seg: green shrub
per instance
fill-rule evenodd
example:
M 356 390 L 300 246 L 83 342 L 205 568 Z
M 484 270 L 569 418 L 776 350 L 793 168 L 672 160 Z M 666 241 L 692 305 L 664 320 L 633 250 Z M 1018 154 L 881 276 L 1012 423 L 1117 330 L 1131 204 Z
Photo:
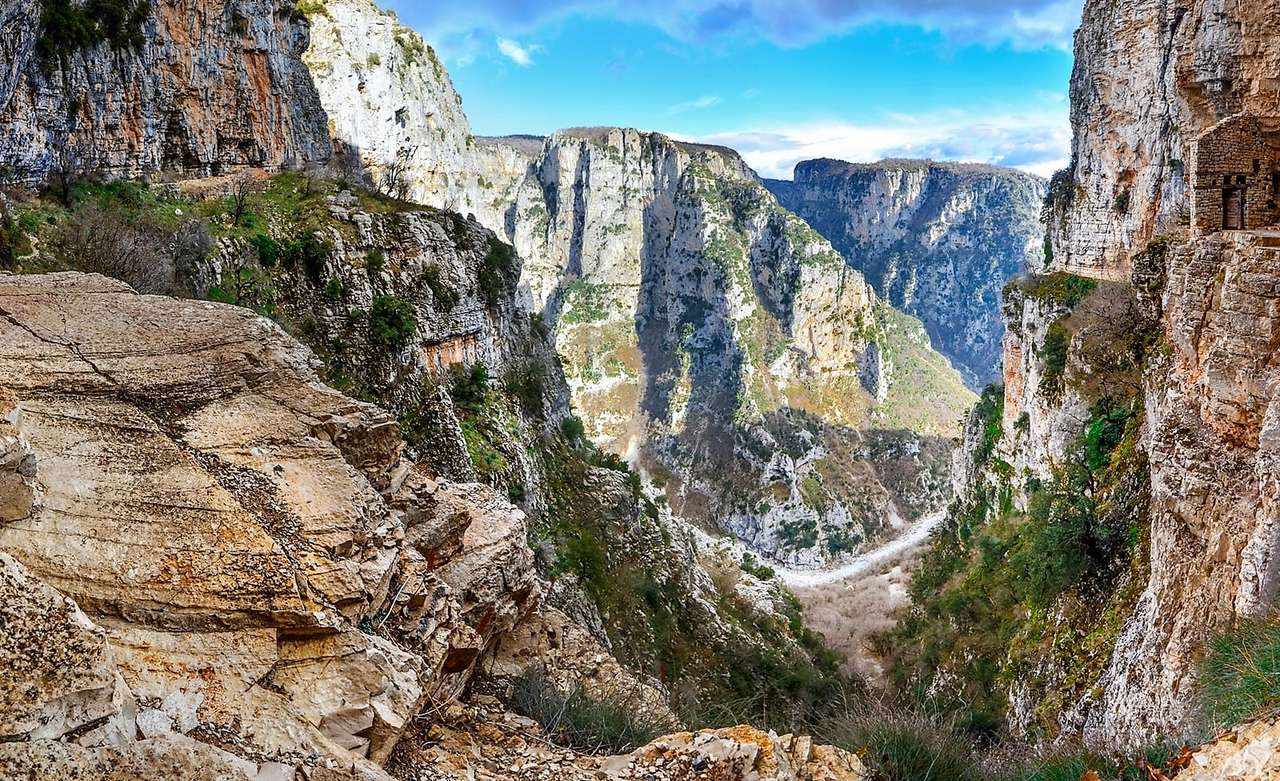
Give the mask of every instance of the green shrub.
M 410 341 L 417 329 L 416 313 L 411 304 L 395 297 L 385 295 L 374 298 L 369 314 L 369 331 L 370 339 L 373 344 L 387 349 L 398 350 L 403 349 Z
M 438 265 L 429 265 L 422 271 L 422 279 L 432 294 L 433 301 L 440 312 L 447 313 L 455 307 L 459 300 L 459 295 L 443 278 Z
M 575 415 L 571 415 L 563 420 L 561 424 L 561 429 L 562 433 L 569 442 L 574 443 L 581 441 L 585 434 L 585 426 L 581 418 Z
M 507 462 L 504 456 L 491 445 L 488 439 L 481 430 L 476 420 L 468 419 L 463 419 L 460 424 L 466 446 L 473 466 L 482 478 L 492 478 L 506 472 Z
M 488 250 L 479 270 L 478 278 L 480 292 L 487 305 L 491 308 L 498 306 L 506 292 L 513 283 L 516 269 L 515 254 L 512 247 L 490 235 Z
M 648 743 L 670 730 L 672 726 L 648 716 L 629 699 L 621 696 L 590 698 L 580 684 L 565 692 L 556 687 L 539 668 L 529 668 L 515 680 L 510 705 L 513 711 L 537 721 L 550 739 L 557 744 L 592 754 L 625 754 Z
M 1064 388 L 1065 372 L 1069 356 L 1070 336 L 1061 318 L 1050 325 L 1041 350 L 1041 357 L 1043 364 L 1039 386 L 1039 391 L 1043 397 L 1052 402 L 1056 402 L 1061 399 Z
M 1245 620 L 1237 628 L 1210 641 L 1202 675 L 1202 708 L 1205 725 L 1210 731 L 1243 722 L 1272 711 L 1280 706 L 1280 619 Z
M 271 236 L 265 233 L 257 233 L 249 240 L 256 252 L 259 264 L 265 268 L 272 268 L 278 264 L 280 256 L 280 246 Z
M 385 264 L 386 258 L 385 253 L 379 248 L 372 248 L 366 254 L 366 272 L 371 275 L 376 274 L 381 271 Z
M 42 32 L 37 44 L 37 51 L 44 62 L 50 65 L 57 59 L 64 60 L 77 51 L 105 43 L 116 49 L 138 49 L 145 43 L 144 25 L 151 12 L 151 3 L 147 0 L 88 0 L 81 5 L 68 0 L 41 0 Z
M 1116 195 L 1114 207 L 1116 213 L 1122 215 L 1128 214 L 1131 204 L 1132 196 L 1130 190 L 1126 188 Z
M 314 231 L 310 231 L 297 238 L 286 240 L 280 247 L 280 258 L 285 268 L 290 269 L 301 267 L 309 280 L 314 284 L 319 285 L 324 276 L 325 269 L 333 250 L 333 245 Z
M 347 289 L 342 280 L 336 276 L 331 276 L 325 286 L 324 295 L 327 300 L 333 303 L 337 303 L 343 300 L 347 294 Z
M 974 410 L 973 414 L 982 424 L 982 438 L 974 454 L 974 463 L 979 466 L 986 464 L 992 456 L 996 446 L 1003 436 L 1004 392 L 1004 385 L 992 384 L 985 388 Z
M 536 418 L 541 417 L 544 411 L 544 401 L 546 394 L 546 381 L 544 368 L 541 362 L 536 359 L 531 359 L 517 364 L 510 369 L 505 377 L 504 386 L 509 395 L 518 402 L 522 410 L 527 414 Z
M 1032 275 L 1015 280 L 1009 284 L 1030 299 L 1068 309 L 1073 309 L 1090 293 L 1099 286 L 1097 280 L 1064 272 L 1056 272 L 1049 274 Z
M 477 362 L 468 368 L 457 364 L 450 368 L 451 383 L 450 394 L 454 403 L 464 411 L 474 414 L 480 410 L 484 404 L 488 394 L 489 376 L 487 368 L 483 363 Z

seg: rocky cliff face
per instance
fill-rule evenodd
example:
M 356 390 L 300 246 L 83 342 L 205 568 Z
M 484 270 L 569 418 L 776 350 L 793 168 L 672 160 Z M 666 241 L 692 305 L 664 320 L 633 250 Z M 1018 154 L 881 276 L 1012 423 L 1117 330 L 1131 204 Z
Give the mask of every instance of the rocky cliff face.
M 113 26 L 75 5 L 64 14 L 44 15 L 47 4 L 38 0 L 12 0 L 0 8 L 4 67 L 0 79 L 0 167 L 21 181 L 41 181 L 54 177 L 79 178 L 91 173 L 113 177 L 209 174 L 240 166 L 271 168 L 301 166 L 327 160 L 331 154 L 325 115 L 301 55 L 308 46 L 308 27 L 291 2 L 267 0 L 142 0 L 118 3 L 121 22 Z
M 484 715 L 456 704 L 483 668 L 499 678 L 545 663 L 552 673 L 663 709 L 656 691 L 617 664 L 595 638 L 552 608 L 542 606 L 525 515 L 485 486 L 432 479 L 430 466 L 407 462 L 397 424 L 378 408 L 345 397 L 318 382 L 318 359 L 272 324 L 241 308 L 137 295 L 119 283 L 95 275 L 0 276 L 0 352 L 6 379 L 0 402 L 0 593 L 4 620 L 0 770 L 7 776 L 131 778 L 164 774 L 213 779 L 378 779 L 509 777 L 512 741 L 497 724 L 536 738 L 538 727 L 488 698 Z M 858 757 L 797 739 L 743 729 L 667 737 L 628 756 L 605 758 L 520 751 L 522 778 L 651 777 L 682 781 L 709 769 L 729 779 L 862 778 Z M 465 756 L 450 752 L 447 735 L 466 740 Z
M 997 496 L 1001 484 L 1008 492 L 996 517 L 1044 516 L 1035 494 L 1046 484 L 1059 486 L 1081 454 L 1093 482 L 1063 495 L 1109 497 L 1089 512 L 1096 522 L 1129 523 L 1130 550 L 1110 559 L 1111 592 L 1089 596 L 1087 586 L 1051 603 L 1055 626 L 1092 626 L 1083 644 L 1048 641 L 1040 628 L 1033 673 L 1009 685 L 1013 722 L 1079 734 L 1098 745 L 1132 747 L 1164 735 L 1194 735 L 1199 727 L 1199 678 L 1206 645 L 1213 637 L 1271 609 L 1275 596 L 1275 493 L 1271 447 L 1275 400 L 1274 321 L 1276 242 L 1267 231 L 1196 234 L 1186 223 L 1190 205 L 1183 165 L 1200 133 L 1239 111 L 1254 114 L 1265 127 L 1274 115 L 1274 64 L 1280 11 L 1269 3 L 1230 6 L 1189 2 L 1169 5 L 1088 3 L 1078 41 L 1074 82 L 1075 166 L 1049 188 L 1054 274 L 1018 282 L 1006 294 L 1005 386 L 995 445 L 975 427 L 975 448 L 988 464 L 971 470 L 970 497 Z M 1096 448 L 1108 439 L 1117 445 L 1105 459 Z M 1025 653 L 1027 634 L 1015 646 Z
M 882 298 L 923 321 L 934 345 L 960 369 L 971 387 L 981 387 L 998 376 L 1003 332 L 999 311 L 1000 290 L 1009 278 L 1043 266 L 1043 230 L 1039 216 L 1045 192 L 1043 182 L 1034 176 L 996 167 L 916 161 L 895 161 L 858 165 L 832 160 L 814 160 L 798 164 L 793 181 L 766 181 L 783 206 L 807 221 L 868 279 Z
M 640 463 L 664 488 L 664 499 L 679 514 L 731 530 L 771 557 L 797 565 L 814 565 L 845 554 L 936 507 L 944 493 L 944 441 L 958 412 L 970 398 L 958 378 L 931 350 L 919 324 L 882 305 L 862 277 L 804 222 L 783 210 L 732 150 L 676 142 L 658 134 L 610 128 L 566 130 L 542 139 L 472 139 L 448 80 L 424 58 L 406 65 L 400 54 L 426 45 L 387 21 L 374 21 L 372 6 L 328 3 L 330 21 L 318 21 L 310 59 L 324 103 L 336 120 L 340 140 L 363 153 L 365 169 L 400 172 L 404 190 L 417 200 L 465 211 L 512 242 L 524 261 L 522 283 L 530 304 L 552 329 L 576 406 L 593 441 Z M 350 103 L 350 80 L 328 62 L 362 61 L 363 80 L 394 81 L 393 94 L 426 107 L 433 120 L 397 130 L 396 99 L 372 116 Z M 352 30 L 374 31 L 348 46 Z
M 1176 2 L 1086 3 L 1083 22 L 1076 39 L 1076 66 L 1071 80 L 1073 139 L 1072 166 L 1051 183 L 1053 252 L 1058 266 L 1078 273 L 1123 278 L 1131 269 L 1131 258 L 1157 234 L 1177 232 L 1188 220 L 1187 168 L 1191 142 L 1216 123 L 1241 111 L 1269 119 L 1280 114 L 1275 76 L 1280 56 L 1280 44 L 1272 33 L 1276 10 L 1270 2 L 1228 5 L 1212 0 L 1180 0 Z

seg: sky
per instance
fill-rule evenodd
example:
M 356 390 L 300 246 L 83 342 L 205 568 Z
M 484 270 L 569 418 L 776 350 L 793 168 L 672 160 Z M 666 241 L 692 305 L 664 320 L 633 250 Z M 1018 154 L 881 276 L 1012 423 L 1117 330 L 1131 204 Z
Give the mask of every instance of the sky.
M 1045 176 L 1066 165 L 1070 141 L 1067 88 L 1072 63 L 1071 39 L 1080 17 L 1080 0 L 389 0 L 392 8 L 438 50 L 461 96 L 474 133 L 479 135 L 546 134 L 565 127 L 607 125 L 660 131 L 682 139 L 723 144 L 737 149 L 761 176 L 790 179 L 795 163 L 820 156 L 863 162 L 889 157 L 924 157 L 1015 166 Z

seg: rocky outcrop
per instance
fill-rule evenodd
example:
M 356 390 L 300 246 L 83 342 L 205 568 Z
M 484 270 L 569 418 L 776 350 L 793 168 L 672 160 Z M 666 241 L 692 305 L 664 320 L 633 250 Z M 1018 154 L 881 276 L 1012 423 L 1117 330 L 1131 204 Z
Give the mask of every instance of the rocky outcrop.
M 726 781 L 861 781 L 870 775 L 857 755 L 801 737 L 771 733 L 747 727 L 674 734 L 661 737 L 627 755 L 603 758 L 551 747 L 537 739 L 538 726 L 525 718 L 494 712 L 492 701 L 471 707 L 452 707 L 432 730 L 429 741 L 416 741 L 414 750 L 400 753 L 392 765 L 399 776 L 438 781 L 611 781 L 646 779 L 653 781 L 683 781 L 695 779 L 722 779 Z
M 1010 277 L 1043 267 L 1043 230 L 1039 215 L 1045 192 L 1042 180 L 1019 171 L 988 166 L 891 159 L 875 164 L 852 164 L 834 160 L 813 160 L 798 164 L 793 181 L 766 181 L 783 206 L 797 214 L 827 239 L 868 280 L 883 299 L 923 321 L 934 345 L 962 371 L 971 387 L 981 387 L 998 376 L 1003 326 L 999 313 L 1000 290 Z
M 308 27 L 290 0 L 143 0 L 118 3 L 121 19 L 111 27 L 74 6 L 46 28 L 41 17 L 46 4 L 37 0 L 12 0 L 0 8 L 4 68 L 0 76 L 0 166 L 18 180 L 77 179 L 91 174 L 119 177 L 216 174 L 231 167 L 292 167 L 327 161 L 331 153 L 325 115 L 301 55 L 308 45 Z
M 1118 5 L 1102 0 L 1085 3 L 1083 22 L 1076 38 L 1076 61 L 1071 83 L 1073 139 L 1072 167 L 1055 177 L 1050 188 L 1054 258 L 1059 267 L 1083 274 L 1121 278 L 1128 275 L 1132 259 L 1155 235 L 1179 232 L 1189 219 L 1188 166 L 1192 141 L 1221 120 L 1241 112 L 1268 119 L 1280 116 L 1276 76 L 1280 42 L 1273 33 L 1280 12 L 1269 2 L 1228 5 L 1212 0 L 1142 1 Z
M 186 762 L 175 748 L 191 737 L 248 761 L 218 777 L 256 777 L 265 761 L 283 779 L 303 764 L 352 769 L 372 779 L 424 704 L 457 697 L 480 662 L 532 603 L 536 588 L 522 513 L 481 486 L 437 483 L 403 459 L 396 423 L 375 407 L 350 400 L 318 383 L 311 354 L 271 323 L 236 307 L 145 297 L 100 276 L 0 277 L 0 366 L 21 413 L 18 443 L 34 457 L 34 506 L 28 515 L 0 526 L 11 642 L 30 685 L 14 684 L 22 706 L 6 713 L 6 762 L 86 773 L 98 764 Z M 52 748 L 42 738 L 75 738 L 87 751 Z M 9 482 L 5 499 L 29 490 Z

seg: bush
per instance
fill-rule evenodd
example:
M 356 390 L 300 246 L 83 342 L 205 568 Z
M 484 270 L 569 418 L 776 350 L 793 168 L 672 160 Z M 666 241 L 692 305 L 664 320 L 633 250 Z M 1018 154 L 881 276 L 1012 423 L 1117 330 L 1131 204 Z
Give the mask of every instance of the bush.
M 1061 399 L 1064 386 L 1065 372 L 1069 355 L 1070 337 L 1063 320 L 1059 319 L 1049 326 L 1041 352 L 1043 364 L 1039 386 L 1040 395 L 1053 403 Z
M 561 430 L 566 439 L 572 443 L 580 442 L 585 434 L 585 426 L 580 417 L 571 415 L 563 420 L 561 424 Z
M 440 313 L 447 313 L 455 307 L 459 299 L 458 293 L 445 282 L 438 266 L 432 265 L 425 268 L 422 274 L 422 279 L 432 294 L 433 301 Z
M 464 411 L 475 413 L 484 405 L 488 393 L 489 375 L 486 367 L 482 362 L 477 362 L 468 369 L 460 365 L 455 365 L 450 368 L 451 380 L 451 397 L 454 403 Z
M 1064 272 L 1057 272 L 1050 274 L 1033 275 L 1015 280 L 1009 284 L 1023 293 L 1027 297 L 1037 301 L 1068 309 L 1073 309 L 1098 286 L 1097 280 Z
M 500 304 L 505 293 L 514 282 L 514 275 L 516 267 L 514 250 L 511 246 L 491 236 L 487 253 L 478 274 L 480 292 L 487 305 L 492 308 Z
M 173 259 L 165 250 L 173 235 L 146 216 L 131 216 L 120 210 L 90 202 L 79 208 L 52 229 L 46 240 L 45 252 L 55 267 L 105 275 L 126 283 L 141 293 L 162 294 L 173 292 L 176 283 Z
M 149 0 L 88 0 L 82 4 L 76 4 L 69 0 L 41 0 L 42 32 L 36 48 L 45 63 L 51 65 L 55 59 L 65 59 L 75 52 L 104 42 L 117 49 L 140 48 L 145 41 L 143 29 L 152 8 Z
M 256 252 L 259 263 L 263 268 L 274 268 L 280 260 L 280 246 L 271 236 L 265 233 L 257 233 L 249 240 Z
M 513 711 L 533 719 L 541 725 L 549 739 L 559 745 L 592 754 L 625 754 L 645 745 L 666 732 L 674 726 L 648 716 L 630 700 L 620 696 L 591 698 L 579 684 L 564 692 L 560 691 L 539 668 L 529 668 L 515 680 L 510 705 Z
M 378 273 L 384 267 L 386 258 L 385 254 L 380 248 L 372 248 L 366 254 L 366 271 L 371 275 Z
M 280 257 L 286 269 L 301 267 L 309 280 L 318 286 L 324 278 L 325 269 L 333 250 L 332 244 L 322 238 L 316 232 L 310 231 L 297 238 L 288 240 L 280 246 Z
M 1004 386 L 999 384 L 991 384 L 984 389 L 978 403 L 975 407 L 973 414 L 982 424 L 982 438 L 974 454 L 974 463 L 979 466 L 986 464 L 993 454 L 996 446 L 1003 436 Z
M 417 322 L 415 311 L 411 304 L 393 296 L 379 296 L 373 300 L 369 316 L 369 330 L 371 343 L 392 350 L 399 350 L 405 347 L 416 332 Z
M 1211 731 L 1246 721 L 1280 707 L 1280 619 L 1247 620 L 1234 630 L 1216 637 L 1209 643 L 1208 654 L 1203 666 L 1202 687 L 1202 709 L 1206 727 Z
M 539 419 L 544 411 L 544 401 L 546 394 L 546 379 L 543 365 L 537 359 L 530 359 L 513 366 L 506 376 L 504 384 L 508 393 L 515 399 L 526 414 Z

